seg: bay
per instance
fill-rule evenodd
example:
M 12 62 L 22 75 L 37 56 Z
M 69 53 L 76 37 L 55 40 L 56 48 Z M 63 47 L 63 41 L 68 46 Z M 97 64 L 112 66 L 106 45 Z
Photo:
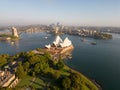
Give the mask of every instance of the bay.
M 86 38 L 84 42 L 82 42 L 80 37 L 76 36 L 64 35 L 60 36 L 64 39 L 65 37 L 69 37 L 69 38 L 73 43 L 74 47 L 75 47 L 72 53 L 72 59 L 68 60 L 65 61 L 66 64 L 71 67 L 79 71 L 91 79 L 93 79 L 95 80 L 102 86 L 103 90 L 120 90 L 120 51 L 120 35 L 117 34 L 113 34 L 113 39 L 111 40 L 97 40 L 90 38 Z M 38 33 L 22 33 L 20 37 L 21 37 L 20 40 L 16 41 L 11 41 L 13 42 L 7 41 L 0 41 L 0 54 L 8 54 L 13 55 L 19 52 L 27 51 L 32 50 L 38 48 L 42 48 L 46 44 L 52 43 L 53 39 L 54 41 L 55 36 L 48 34 L 44 32 L 40 32 Z M 97 42 L 97 45 L 91 45 L 91 42 L 95 42 L 93 41 Z M 44 37 L 48 37 L 47 39 Z

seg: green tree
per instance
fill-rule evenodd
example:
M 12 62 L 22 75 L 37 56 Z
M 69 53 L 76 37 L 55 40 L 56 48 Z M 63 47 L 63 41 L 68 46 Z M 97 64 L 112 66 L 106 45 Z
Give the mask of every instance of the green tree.
M 31 56 L 29 59 L 29 61 L 31 65 L 35 65 L 36 63 L 43 62 L 48 62 L 48 60 L 46 60 L 45 56 L 39 55 L 33 55 L 35 56 Z
M 18 64 L 18 65 L 17 69 L 16 74 L 17 77 L 23 79 L 25 75 L 25 73 L 22 65 L 20 61 Z
M 34 78 L 35 76 L 35 72 L 33 70 L 32 75 Z
M 20 58 L 24 58 L 25 60 L 29 60 L 30 57 L 34 56 L 34 53 L 31 51 L 27 52 L 21 52 L 19 55 Z
M 61 70 L 59 69 L 63 69 L 64 65 L 63 61 L 61 60 L 59 61 L 58 61 L 57 65 L 56 63 L 57 69 Z
M 53 78 L 57 80 L 58 79 L 60 78 L 60 73 L 57 71 L 53 71 L 55 72 L 51 73 Z
M 62 81 L 62 87 L 66 90 L 70 90 L 71 84 L 71 79 L 70 79 L 67 77 L 65 77 Z
M 35 72 L 38 73 L 40 72 L 47 73 L 49 69 L 49 65 L 48 62 L 44 61 L 45 60 L 40 60 L 40 62 L 35 64 L 34 69 Z
M 60 88 L 56 86 L 51 85 L 49 88 L 51 90 L 60 90 Z
M 27 72 L 29 69 L 30 63 L 28 61 L 24 63 L 23 66 L 24 70 Z
M 46 52 L 45 51 L 44 57 L 45 55 L 46 59 L 50 60 L 51 58 L 51 57 L 50 53 Z
M 36 65 L 35 63 L 34 70 L 37 74 L 38 73 L 40 72 L 40 64 L 38 62 Z
M 8 63 L 8 61 L 9 55 L 7 54 L 3 54 L 5 55 L 0 55 L 0 67 L 1 67 L 6 64 Z
M 76 89 L 80 89 L 81 84 L 80 86 L 81 83 L 81 79 L 79 74 L 77 73 L 72 73 L 70 74 L 71 82 L 72 82 L 71 85 L 73 87 Z

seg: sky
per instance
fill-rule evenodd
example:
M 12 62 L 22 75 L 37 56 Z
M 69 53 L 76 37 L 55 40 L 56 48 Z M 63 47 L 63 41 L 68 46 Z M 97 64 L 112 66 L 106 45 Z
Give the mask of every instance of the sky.
M 120 0 L 0 0 L 0 25 L 9 25 L 13 24 L 17 25 L 36 24 L 50 24 L 59 22 L 64 25 L 82 25 L 87 26 L 85 25 L 94 26 L 120 26 Z

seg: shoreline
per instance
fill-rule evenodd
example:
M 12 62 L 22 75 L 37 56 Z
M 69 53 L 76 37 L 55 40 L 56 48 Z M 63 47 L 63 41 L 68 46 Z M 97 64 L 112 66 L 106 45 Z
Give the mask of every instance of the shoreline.
M 102 90 L 102 88 L 96 81 L 89 78 L 87 76 L 80 72 L 71 67 L 65 64 L 67 63 L 64 62 L 65 67 L 66 67 L 72 71 L 73 72 L 80 74 L 82 77 L 83 78 L 87 79 L 86 80 L 91 82 L 91 85 L 94 85 L 98 90 Z M 63 53 L 64 52 L 67 50 L 72 48 L 73 50 L 74 46 L 72 44 L 70 47 L 64 50 L 63 49 L 62 55 Z M 43 48 L 42 47 L 42 49 L 43 49 Z
M 98 89 L 98 90 L 102 90 L 102 88 L 96 81 L 89 78 L 87 76 L 80 72 L 69 66 L 64 63 L 64 65 L 72 71 L 81 75 L 88 80 L 94 84 Z
M 96 81 L 89 78 L 80 72 L 76 70 L 70 66 L 66 65 L 64 61 L 65 68 L 66 67 L 72 71 L 73 72 L 80 74 L 82 77 L 83 78 L 87 80 L 85 81 L 90 81 L 92 83 L 90 84 L 94 86 L 98 89 L 96 90 L 102 90 L 102 87 L 96 82 L 94 82 Z M 14 56 L 13 54 L 12 56 Z
M 69 66 L 65 64 L 65 61 L 64 63 L 65 67 L 69 68 L 70 70 L 79 74 L 84 78 L 92 83 L 98 90 L 102 90 L 102 88 L 96 81 L 89 78 L 80 72 Z M 74 46 L 72 44 L 70 47 L 65 49 L 60 52 L 60 55 L 62 51 L 62 54 L 67 50 L 72 48 L 73 50 Z
M 21 38 L 17 37 L 0 37 L 0 41 L 7 41 L 18 40 Z

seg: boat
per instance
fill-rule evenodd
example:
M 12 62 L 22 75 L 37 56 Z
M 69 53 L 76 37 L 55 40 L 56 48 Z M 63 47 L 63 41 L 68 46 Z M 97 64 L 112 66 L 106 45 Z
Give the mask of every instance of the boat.
M 93 45 L 94 45 L 98 44 L 95 42 L 90 43 Z
M 11 42 L 11 43 L 13 46 L 15 42 Z
M 81 38 L 81 41 L 84 42 L 85 40 L 85 38 Z
M 67 57 L 69 58 L 67 59 L 72 59 L 72 55 Z
M 44 37 L 46 39 L 49 37 Z

